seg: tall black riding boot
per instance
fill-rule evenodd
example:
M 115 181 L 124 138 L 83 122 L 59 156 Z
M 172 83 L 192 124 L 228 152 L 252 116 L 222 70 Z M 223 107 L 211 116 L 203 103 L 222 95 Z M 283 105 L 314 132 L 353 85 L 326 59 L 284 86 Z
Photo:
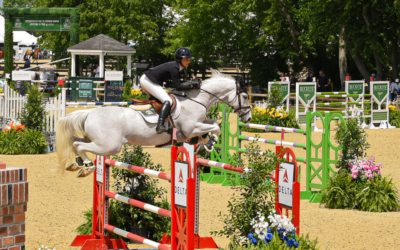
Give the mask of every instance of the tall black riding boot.
M 168 126 L 164 126 L 165 121 L 167 117 L 169 114 L 171 107 L 171 105 L 169 101 L 165 101 L 163 104 L 163 105 L 160 112 L 159 117 L 158 123 L 156 129 L 156 131 L 158 134 L 169 131 L 168 130 Z

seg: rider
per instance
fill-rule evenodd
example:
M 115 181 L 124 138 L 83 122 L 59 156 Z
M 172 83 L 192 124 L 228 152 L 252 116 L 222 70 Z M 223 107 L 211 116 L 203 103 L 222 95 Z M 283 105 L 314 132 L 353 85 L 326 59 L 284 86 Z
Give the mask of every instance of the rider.
M 163 90 L 162 85 L 165 81 L 172 80 L 175 86 L 176 90 L 183 91 L 193 89 L 200 89 L 200 84 L 192 81 L 190 85 L 185 85 L 180 82 L 180 78 L 179 73 L 184 68 L 188 67 L 191 57 L 191 51 L 185 47 L 181 47 L 176 50 L 175 55 L 175 61 L 168 62 L 158 66 L 145 71 L 143 75 L 140 79 L 140 83 L 143 89 L 150 95 L 156 98 L 163 104 L 160 113 L 158 123 L 156 128 L 156 132 L 159 133 L 165 132 L 169 129 L 164 125 L 165 120 L 167 117 L 170 111 L 172 103 L 172 100 L 167 93 Z

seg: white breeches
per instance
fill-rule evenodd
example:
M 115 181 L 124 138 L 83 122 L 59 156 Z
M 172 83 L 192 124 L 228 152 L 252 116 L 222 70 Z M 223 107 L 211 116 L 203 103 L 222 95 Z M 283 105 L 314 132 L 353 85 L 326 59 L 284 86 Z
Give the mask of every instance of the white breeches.
M 143 89 L 147 92 L 152 96 L 159 100 L 162 104 L 163 103 L 166 101 L 170 102 L 170 105 L 172 105 L 172 100 L 169 96 L 160 85 L 154 83 L 150 81 L 150 79 L 144 74 L 143 74 L 140 79 L 140 83 Z

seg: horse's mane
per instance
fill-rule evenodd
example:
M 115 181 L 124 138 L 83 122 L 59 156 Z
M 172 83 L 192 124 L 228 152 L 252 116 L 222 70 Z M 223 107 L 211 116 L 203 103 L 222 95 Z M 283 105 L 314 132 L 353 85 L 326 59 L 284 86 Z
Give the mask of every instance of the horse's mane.
M 203 84 L 206 84 L 214 80 L 217 80 L 222 78 L 232 80 L 234 81 L 235 80 L 232 76 L 225 74 L 222 73 L 215 69 L 211 69 L 212 77 L 204 81 L 203 80 Z

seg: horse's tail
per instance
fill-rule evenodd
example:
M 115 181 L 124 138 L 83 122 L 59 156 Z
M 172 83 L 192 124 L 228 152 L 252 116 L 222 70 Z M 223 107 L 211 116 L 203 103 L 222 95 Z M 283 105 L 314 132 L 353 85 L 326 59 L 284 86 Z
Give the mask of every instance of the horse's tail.
M 84 123 L 90 111 L 91 110 L 80 110 L 74 112 L 59 120 L 57 127 L 56 138 L 56 150 L 59 163 L 59 167 L 62 174 L 67 161 L 71 155 L 74 139 L 74 137 L 86 137 L 86 133 L 84 129 Z

